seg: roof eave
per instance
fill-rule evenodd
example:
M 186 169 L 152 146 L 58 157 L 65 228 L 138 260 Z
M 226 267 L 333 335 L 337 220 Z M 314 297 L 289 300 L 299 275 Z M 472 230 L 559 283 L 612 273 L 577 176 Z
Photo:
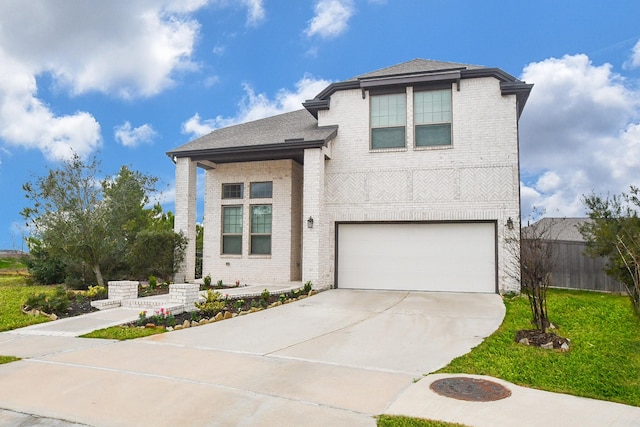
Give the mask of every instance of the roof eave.
M 277 143 L 245 146 L 189 150 L 173 151 L 166 152 L 166 155 L 175 162 L 175 158 L 188 157 L 194 160 L 209 160 L 215 163 L 222 163 L 239 162 L 263 160 L 272 160 L 286 158 L 291 158 L 302 164 L 301 158 L 305 149 L 314 148 L 320 148 L 324 146 L 337 135 L 337 127 L 336 125 L 326 138 L 313 140 L 295 139 L 288 139 L 283 142 Z

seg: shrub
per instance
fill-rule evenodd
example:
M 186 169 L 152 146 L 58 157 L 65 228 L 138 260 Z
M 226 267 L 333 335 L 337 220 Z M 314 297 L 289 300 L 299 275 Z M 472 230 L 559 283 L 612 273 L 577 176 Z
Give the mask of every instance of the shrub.
M 309 293 L 312 289 L 312 283 L 311 281 L 307 281 L 304 285 L 304 287 L 303 289 L 305 293 Z
M 59 315 L 65 312 L 68 308 L 70 304 L 70 300 L 68 292 L 61 286 L 57 286 L 55 289 L 53 294 L 45 293 L 40 293 L 34 294 L 28 297 L 24 305 L 25 305 L 26 309 L 36 309 L 50 314 L 53 313 Z
M 195 305 L 206 317 L 212 317 L 216 314 L 224 309 L 226 303 L 222 299 L 221 295 L 218 291 L 207 290 L 207 295 L 205 301 L 201 302 L 196 302 Z
M 85 292 L 85 296 L 92 300 L 97 299 L 105 299 L 107 296 L 107 288 L 103 286 L 89 286 L 88 290 Z
M 212 282 L 212 279 L 210 274 L 209 274 L 203 278 L 205 287 L 206 286 L 210 286 Z
M 150 288 L 154 290 L 157 285 L 157 279 L 154 275 L 150 275 L 152 276 L 149 276 L 149 280 L 148 280 Z

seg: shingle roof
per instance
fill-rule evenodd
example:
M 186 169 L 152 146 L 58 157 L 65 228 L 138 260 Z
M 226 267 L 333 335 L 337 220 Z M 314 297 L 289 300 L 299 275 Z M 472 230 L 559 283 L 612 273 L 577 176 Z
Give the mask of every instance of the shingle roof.
M 465 69 L 469 70 L 474 69 L 483 69 L 487 67 L 474 65 L 450 62 L 445 62 L 418 58 L 413 60 L 399 64 L 387 67 L 357 76 L 347 81 L 370 78 L 409 74 L 450 70 L 458 70 Z
M 174 149 L 167 153 L 169 156 L 182 154 L 190 152 L 197 152 L 206 150 L 229 149 L 251 146 L 258 148 L 262 146 L 271 146 L 275 144 L 284 144 L 290 142 L 320 142 L 325 143 L 334 136 L 338 126 L 318 127 L 316 119 L 305 109 L 299 110 L 240 124 L 219 129 Z

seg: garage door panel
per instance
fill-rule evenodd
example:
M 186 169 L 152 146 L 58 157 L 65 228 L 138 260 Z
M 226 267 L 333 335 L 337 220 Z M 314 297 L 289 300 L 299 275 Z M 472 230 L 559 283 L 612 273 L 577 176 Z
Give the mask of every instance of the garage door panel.
M 388 224 L 338 224 L 338 287 L 362 289 L 389 289 L 495 293 L 495 223 L 435 223 Z

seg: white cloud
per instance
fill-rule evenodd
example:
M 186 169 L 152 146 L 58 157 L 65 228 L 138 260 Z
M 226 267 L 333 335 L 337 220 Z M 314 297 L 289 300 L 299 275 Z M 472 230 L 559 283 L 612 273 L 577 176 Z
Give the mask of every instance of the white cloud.
M 119 126 L 114 129 L 114 136 L 116 140 L 124 146 L 129 147 L 135 147 L 143 143 L 151 143 L 153 139 L 157 134 L 150 124 L 144 124 L 133 129 L 130 122 L 126 121 L 123 125 Z
M 284 89 L 280 89 L 273 100 L 263 93 L 258 93 L 248 84 L 243 84 L 245 95 L 239 106 L 239 111 L 235 116 L 231 117 L 218 116 L 213 119 L 202 120 L 198 112 L 182 124 L 182 132 L 197 137 L 207 134 L 216 129 L 268 117 L 302 108 L 302 102 L 312 98 L 329 85 L 329 81 L 321 79 L 316 79 L 309 75 L 306 75 L 296 83 L 294 92 Z
M 262 0 L 242 0 L 243 5 L 247 6 L 247 23 L 250 25 L 255 25 L 261 23 L 265 18 L 265 12 Z
M 202 121 L 198 113 L 196 113 L 182 124 L 182 134 L 190 134 L 195 137 L 199 137 L 207 134 L 211 132 L 216 129 L 216 119 L 209 119 Z
M 617 193 L 627 190 L 629 185 L 638 183 L 637 171 L 640 166 L 640 126 L 637 122 L 640 116 L 639 92 L 622 76 L 613 72 L 610 64 L 594 65 L 586 55 L 567 55 L 561 58 L 552 58 L 528 65 L 523 72 L 522 79 L 535 84 L 520 122 L 521 146 L 521 166 L 524 177 L 531 177 L 521 185 L 523 216 L 529 215 L 533 206 L 545 210 L 547 215 L 562 216 L 584 216 L 583 196 L 592 193 Z
M 40 150 L 50 160 L 68 158 L 73 151 L 84 157 L 99 148 L 102 142 L 99 123 L 90 113 L 79 111 L 69 114 L 55 114 L 47 104 L 37 97 L 38 90 L 36 77 L 49 75 L 58 93 L 77 95 L 89 92 L 101 92 L 111 96 L 127 98 L 152 96 L 173 85 L 175 73 L 194 68 L 191 57 L 199 27 L 198 23 L 185 15 L 203 6 L 206 0 L 152 2 L 148 1 L 131 2 L 119 1 L 92 3 L 77 1 L 54 3 L 44 0 L 36 0 L 26 3 L 16 0 L 0 1 L 0 137 L 7 147 L 16 146 Z
M 633 49 L 632 48 L 632 52 L 631 56 L 628 61 L 624 64 L 625 68 L 640 68 L 640 39 L 635 45 Z
M 315 7 L 315 16 L 309 21 L 308 26 L 305 32 L 309 37 L 316 35 L 326 38 L 332 38 L 338 36 L 347 30 L 349 20 L 355 11 L 353 0 L 317 0 Z

